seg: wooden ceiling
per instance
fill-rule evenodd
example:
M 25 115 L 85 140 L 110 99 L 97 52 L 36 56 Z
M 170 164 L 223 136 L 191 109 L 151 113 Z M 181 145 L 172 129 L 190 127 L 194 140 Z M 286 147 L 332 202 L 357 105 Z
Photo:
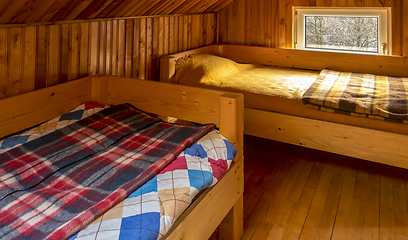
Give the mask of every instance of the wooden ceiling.
M 216 12 L 231 4 L 234 0 L 0 0 L 0 24 L 9 24 L 45 22 L 51 22 L 69 20 L 107 18 L 160 15 L 183 14 L 190 14 Z

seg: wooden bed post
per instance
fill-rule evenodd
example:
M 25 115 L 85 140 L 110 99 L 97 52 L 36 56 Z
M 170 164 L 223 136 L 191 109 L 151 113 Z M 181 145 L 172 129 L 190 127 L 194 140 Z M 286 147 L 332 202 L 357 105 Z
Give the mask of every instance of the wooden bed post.
M 214 45 L 215 50 L 215 54 L 218 56 L 223 57 L 224 53 L 223 55 L 224 45 Z
M 165 56 L 160 58 L 160 82 L 165 82 L 170 83 L 175 73 L 175 57 L 173 56 Z
M 243 102 L 243 94 L 227 93 L 222 95 L 220 99 L 220 110 L 221 114 L 220 119 L 220 133 L 230 141 L 237 148 L 238 152 L 237 159 L 241 158 L 243 155 L 243 133 L 244 125 L 243 118 L 244 114 L 243 109 L 244 109 Z
M 236 146 L 238 151 L 235 162 L 239 162 L 242 167 L 236 170 L 242 172 L 238 175 L 242 178 L 244 177 L 243 168 L 243 132 L 244 128 L 243 115 L 243 94 L 235 94 L 229 93 L 221 96 L 220 103 L 220 109 L 221 113 L 220 120 L 220 133 Z M 224 219 L 219 226 L 219 239 L 226 240 L 224 239 L 234 240 L 238 240 L 242 238 L 243 234 L 243 185 L 240 191 L 241 191 L 241 195 L 235 204 Z
M 109 103 L 108 97 L 109 83 L 109 79 L 110 77 L 106 75 L 94 75 L 96 76 L 92 76 L 92 83 L 91 100 L 99 103 L 102 104 L 108 105 Z

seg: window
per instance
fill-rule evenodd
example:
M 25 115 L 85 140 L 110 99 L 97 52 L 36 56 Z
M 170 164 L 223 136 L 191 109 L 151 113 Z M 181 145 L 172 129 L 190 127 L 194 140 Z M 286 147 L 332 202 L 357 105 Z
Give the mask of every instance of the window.
M 337 9 L 329 8 L 294 8 L 294 47 L 300 49 L 328 51 L 335 51 L 372 54 L 389 54 L 391 51 L 390 41 L 389 8 L 349 8 Z

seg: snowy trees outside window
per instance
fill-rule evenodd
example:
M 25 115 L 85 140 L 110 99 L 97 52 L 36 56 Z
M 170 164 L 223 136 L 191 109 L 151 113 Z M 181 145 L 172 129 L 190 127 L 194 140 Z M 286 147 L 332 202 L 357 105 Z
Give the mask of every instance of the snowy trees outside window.
M 320 16 L 305 16 L 305 42 L 306 48 L 319 48 L 343 50 L 371 52 L 378 52 L 378 17 L 342 17 Z
M 387 54 L 391 52 L 391 44 L 390 8 L 324 8 L 302 7 L 294 7 L 294 35 L 293 46 L 299 49 L 325 51 L 332 51 L 358 53 L 373 54 Z

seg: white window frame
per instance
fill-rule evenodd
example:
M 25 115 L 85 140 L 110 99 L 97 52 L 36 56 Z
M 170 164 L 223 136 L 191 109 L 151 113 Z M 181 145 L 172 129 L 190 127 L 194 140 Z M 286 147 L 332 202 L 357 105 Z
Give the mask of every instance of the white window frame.
M 299 49 L 321 51 L 344 52 L 366 54 L 376 54 L 391 55 L 392 50 L 391 41 L 391 8 L 325 8 L 303 7 L 294 7 L 293 10 L 294 17 L 293 26 L 293 48 Z M 351 16 L 374 17 L 379 17 L 379 37 L 378 46 L 379 52 L 374 53 L 359 51 L 351 51 L 323 49 L 314 49 L 305 47 L 305 17 L 308 16 Z

